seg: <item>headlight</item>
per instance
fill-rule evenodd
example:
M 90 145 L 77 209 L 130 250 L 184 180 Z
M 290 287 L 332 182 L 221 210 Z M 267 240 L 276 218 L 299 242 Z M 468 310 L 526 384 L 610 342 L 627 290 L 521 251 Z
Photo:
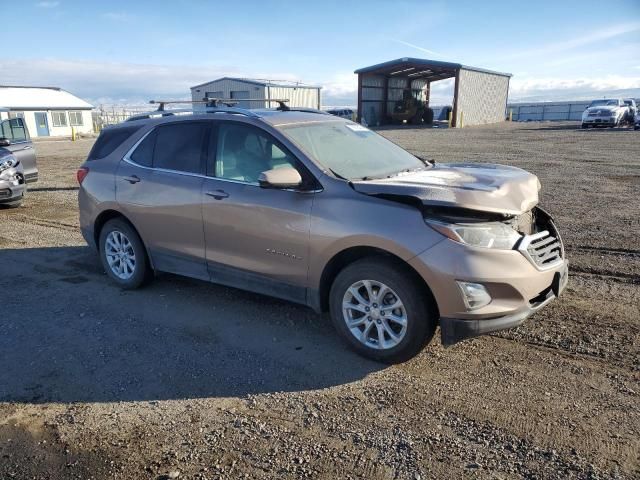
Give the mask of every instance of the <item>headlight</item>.
M 514 248 L 521 235 L 509 226 L 498 222 L 471 224 L 448 224 L 431 220 L 426 220 L 427 224 L 443 235 L 456 242 L 476 247 L 509 250 Z
M 18 164 L 18 160 L 12 155 L 5 155 L 7 156 L 0 157 L 0 172 L 2 172 L 9 169 L 14 167 Z

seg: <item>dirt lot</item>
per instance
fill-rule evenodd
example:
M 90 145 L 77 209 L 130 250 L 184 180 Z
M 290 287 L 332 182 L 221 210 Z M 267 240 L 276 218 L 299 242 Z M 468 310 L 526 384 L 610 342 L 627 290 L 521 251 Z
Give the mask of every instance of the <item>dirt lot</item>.
M 0 479 L 120 478 L 125 479 L 191 478 L 353 478 L 376 479 L 463 478 L 640 478 L 640 133 L 629 130 L 582 131 L 563 123 L 529 123 L 457 130 L 435 129 L 383 130 L 383 134 L 415 153 L 442 161 L 489 161 L 523 167 L 537 174 L 543 185 L 542 202 L 558 220 L 571 262 L 571 279 L 565 295 L 517 330 L 476 339 L 445 349 L 436 341 L 410 363 L 389 367 L 369 362 L 346 350 L 327 320 L 300 306 L 202 282 L 164 275 L 143 291 L 124 292 L 112 286 L 78 233 L 75 173 L 92 141 L 37 143 L 41 181 L 32 187 L 24 207 L 0 212 L 0 289 L 4 292 L 0 314 Z

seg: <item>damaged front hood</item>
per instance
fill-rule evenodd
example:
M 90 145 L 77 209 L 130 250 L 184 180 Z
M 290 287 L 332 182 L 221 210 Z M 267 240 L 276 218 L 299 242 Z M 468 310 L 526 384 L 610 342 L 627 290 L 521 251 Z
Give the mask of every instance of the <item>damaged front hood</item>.
M 453 163 L 449 164 L 437 164 L 426 170 L 402 174 L 386 179 L 351 182 L 356 191 L 370 195 L 388 197 L 406 196 L 416 198 L 425 205 L 454 207 L 487 212 L 516 215 L 526 212 L 538 203 L 539 182 L 536 176 L 519 168 L 494 164 L 480 164 Z

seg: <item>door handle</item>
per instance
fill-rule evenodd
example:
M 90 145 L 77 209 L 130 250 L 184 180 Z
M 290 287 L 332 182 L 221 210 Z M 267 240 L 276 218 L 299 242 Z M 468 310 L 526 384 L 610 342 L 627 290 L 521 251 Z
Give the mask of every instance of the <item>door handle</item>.
M 213 191 L 210 191 L 206 192 L 206 195 L 210 196 L 217 200 L 220 200 L 229 197 L 228 193 L 222 190 L 217 190 Z
M 134 175 L 127 177 L 123 177 L 123 180 L 133 184 L 140 182 L 141 180 L 138 176 Z
M 29 150 L 34 148 L 31 146 L 25 146 L 21 149 L 24 150 Z

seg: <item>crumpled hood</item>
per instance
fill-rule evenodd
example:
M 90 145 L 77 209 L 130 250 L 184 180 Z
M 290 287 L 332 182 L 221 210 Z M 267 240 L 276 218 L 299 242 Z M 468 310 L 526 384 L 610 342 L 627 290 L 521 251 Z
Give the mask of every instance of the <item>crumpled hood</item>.
M 603 112 L 608 112 L 615 111 L 624 107 L 621 107 L 613 105 L 604 105 L 600 106 L 596 106 L 587 108 L 586 112 L 589 113 L 602 111 Z
M 495 164 L 449 163 L 451 164 L 437 164 L 427 170 L 402 174 L 391 178 L 367 181 L 352 181 L 354 190 L 365 194 L 387 196 L 407 196 L 416 198 L 426 205 L 456 207 L 486 212 L 516 215 L 526 212 L 538 203 L 539 182 L 536 176 L 519 168 Z

